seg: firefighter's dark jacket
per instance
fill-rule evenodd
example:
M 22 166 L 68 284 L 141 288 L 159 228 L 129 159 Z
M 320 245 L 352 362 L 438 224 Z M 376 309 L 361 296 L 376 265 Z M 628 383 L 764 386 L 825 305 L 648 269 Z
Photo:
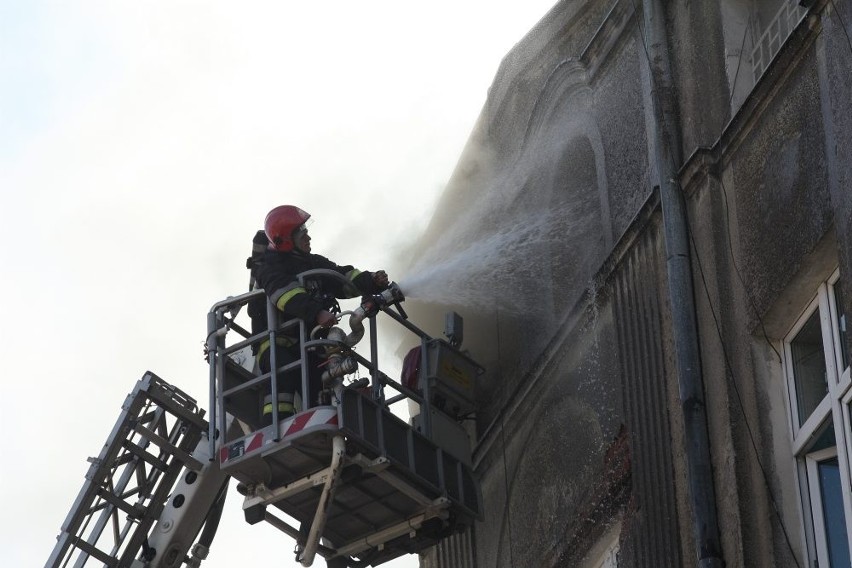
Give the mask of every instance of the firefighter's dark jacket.
M 268 249 L 260 256 L 250 261 L 252 273 L 258 288 L 263 288 L 269 298 L 283 315 L 279 314 L 279 322 L 283 323 L 294 318 L 299 318 L 306 322 L 309 331 L 316 323 L 317 314 L 323 310 L 329 310 L 334 302 L 333 298 L 350 298 L 356 296 L 355 291 L 332 278 L 311 278 L 302 285 L 297 281 L 297 275 L 308 270 L 319 269 L 329 269 L 346 276 L 355 286 L 361 294 L 374 294 L 382 291 L 373 282 L 373 274 L 368 271 L 360 271 L 351 266 L 340 266 L 320 255 L 307 253 L 297 250 L 290 252 L 281 252 Z M 252 320 L 252 332 L 256 334 L 268 330 L 265 301 L 262 297 L 248 304 L 249 314 Z M 298 329 L 285 332 L 286 335 L 298 336 Z

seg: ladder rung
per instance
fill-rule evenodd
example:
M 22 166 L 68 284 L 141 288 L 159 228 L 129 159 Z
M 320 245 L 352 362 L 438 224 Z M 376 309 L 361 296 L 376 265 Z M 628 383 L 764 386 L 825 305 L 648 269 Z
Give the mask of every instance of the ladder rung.
M 126 464 L 132 461 L 135 457 L 133 453 L 128 452 L 120 455 L 113 461 L 111 465 L 113 468 L 117 468 Z
M 73 546 L 81 550 L 85 553 L 112 568 L 117 568 L 119 563 L 118 559 L 108 555 L 84 540 L 78 537 L 72 537 L 71 541 Z
M 136 422 L 145 423 L 151 422 L 157 415 L 157 410 L 150 410 L 136 418 Z
M 138 494 L 140 492 L 137 487 L 120 495 L 116 496 L 121 499 L 126 500 L 131 497 Z M 92 514 L 103 509 L 108 506 L 108 503 L 102 502 L 89 508 L 87 514 Z
M 144 509 L 134 505 L 131 505 L 117 496 L 102 487 L 98 491 L 98 495 L 107 502 L 121 510 L 132 518 L 137 519 L 141 518 L 145 511 Z
M 139 446 L 128 440 L 123 445 L 126 450 L 148 463 L 152 466 L 164 472 L 168 470 L 169 464 L 149 453 Z
M 149 390 L 148 394 L 151 400 L 157 404 L 166 411 L 186 422 L 193 424 L 200 430 L 205 430 L 207 426 L 206 422 L 201 415 L 191 408 L 186 408 L 187 400 L 182 404 L 171 397 L 176 393 L 173 391 L 161 387 Z
M 191 469 L 195 471 L 200 471 L 203 465 L 198 460 L 194 458 L 188 453 L 175 446 L 168 440 L 157 434 L 148 428 L 137 423 L 134 428 L 138 433 L 159 446 L 163 450 L 169 452 Z

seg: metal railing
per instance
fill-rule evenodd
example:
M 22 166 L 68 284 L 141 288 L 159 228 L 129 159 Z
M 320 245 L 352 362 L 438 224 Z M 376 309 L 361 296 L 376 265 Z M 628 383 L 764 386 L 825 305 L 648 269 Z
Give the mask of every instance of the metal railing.
M 799 0 L 783 0 L 779 10 L 762 31 L 761 35 L 755 42 L 751 53 L 752 59 L 753 80 L 756 84 L 768 68 L 770 64 L 792 32 L 808 13 L 809 9 L 799 5 Z
M 341 347 L 341 342 L 324 339 L 312 339 L 304 321 L 295 318 L 278 324 L 278 310 L 266 296 L 263 288 L 226 299 L 213 305 L 208 313 L 206 351 L 209 365 L 210 415 L 210 455 L 215 457 L 215 442 L 218 432 L 224 436 L 226 415 L 225 399 L 267 383 L 272 402 L 272 424 L 279 423 L 277 376 L 298 367 L 301 371 L 303 410 L 311 406 L 314 401 L 309 401 L 308 351 L 325 347 Z M 424 435 L 431 438 L 430 384 L 426 377 L 427 345 L 434 339 L 406 319 L 404 311 L 397 306 L 398 312 L 388 305 L 378 306 L 378 311 L 367 318 L 370 342 L 370 359 L 366 358 L 349 348 L 346 354 L 369 372 L 372 399 L 386 408 L 407 399 L 420 405 Z M 421 346 L 421 362 L 419 374 L 419 393 L 392 379 L 379 369 L 376 316 L 382 313 L 419 337 Z M 253 375 L 251 379 L 225 390 L 226 362 L 238 352 L 267 340 L 270 347 L 270 372 Z M 240 310 L 252 300 L 261 296 L 266 299 L 268 330 L 253 335 L 236 323 L 235 319 Z M 278 368 L 274 346 L 278 335 L 298 327 L 300 359 Z M 350 282 L 338 273 L 330 270 L 312 270 L 299 275 L 300 284 L 307 278 L 318 276 L 335 278 L 351 286 Z M 233 331 L 242 339 L 227 346 L 228 333 Z M 385 400 L 384 389 L 387 385 L 399 394 Z M 274 441 L 279 441 L 276 427 Z

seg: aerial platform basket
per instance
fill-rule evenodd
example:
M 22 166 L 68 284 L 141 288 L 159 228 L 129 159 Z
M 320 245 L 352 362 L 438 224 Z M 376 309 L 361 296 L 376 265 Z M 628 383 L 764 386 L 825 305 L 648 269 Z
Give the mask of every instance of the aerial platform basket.
M 344 347 L 344 354 L 370 373 L 371 382 L 362 381 L 358 388 L 344 387 L 339 377 L 328 404 L 309 407 L 281 421 L 273 404 L 273 424 L 262 425 L 260 413 L 264 400 L 277 397 L 275 373 L 302 369 L 302 392 L 308 392 L 307 350 L 344 345 L 340 342 L 312 339 L 301 321 L 293 320 L 278 326 L 273 306 L 268 307 L 271 332 L 251 336 L 233 323 L 234 305 L 246 302 L 262 290 L 218 303 L 211 312 L 209 349 L 211 370 L 211 440 L 216 440 L 215 454 L 221 471 L 239 481 L 238 489 L 245 495 L 244 510 L 248 523 L 268 522 L 297 540 L 297 560 L 308 567 L 319 553 L 332 568 L 375 566 L 403 554 L 418 552 L 437 543 L 441 539 L 470 526 L 483 515 L 481 492 L 470 465 L 468 437 L 455 414 L 442 418 L 442 428 L 432 428 L 433 417 L 442 410 L 431 402 L 447 400 L 448 384 L 434 364 L 422 365 L 418 391 L 410 389 L 378 371 L 374 317 L 380 310 L 420 337 L 424 361 L 431 361 L 437 341 L 410 323 L 401 308 L 398 314 L 384 306 L 370 314 L 371 361 Z M 274 332 L 299 327 L 302 359 L 261 376 L 235 361 L 235 354 L 267 338 L 274 343 Z M 390 404 L 409 399 L 420 405 L 420 424 L 410 425 L 390 412 Z M 457 348 L 443 342 L 441 352 L 446 360 L 470 362 L 471 374 L 482 370 Z M 224 415 L 232 415 L 243 428 L 218 438 L 212 428 L 224 433 Z M 235 328 L 245 340 L 226 347 L 225 334 Z M 385 401 L 384 386 L 390 386 L 400 394 Z M 458 451 L 461 437 L 467 445 L 467 452 Z M 451 395 L 468 404 L 465 393 Z
M 223 445 L 218 455 L 222 471 L 234 477 L 246 486 L 247 498 L 244 506 L 248 522 L 266 520 L 290 533 L 298 533 L 296 526 L 284 528 L 285 521 L 273 518 L 267 507 L 276 507 L 304 527 L 311 527 L 322 504 L 324 491 L 333 491 L 333 499 L 328 500 L 322 537 L 331 544 L 324 551 L 326 556 L 360 556 L 370 564 L 383 562 L 400 554 L 416 552 L 433 545 L 442 537 L 468 526 L 482 516 L 481 495 L 470 467 L 448 453 L 368 397 L 355 389 L 344 389 L 339 407 L 321 406 L 306 410 L 278 424 L 279 441 L 275 442 L 275 428 L 270 426 Z M 332 465 L 336 438 L 343 440 L 343 452 L 336 467 Z M 334 478 L 333 487 L 325 482 Z

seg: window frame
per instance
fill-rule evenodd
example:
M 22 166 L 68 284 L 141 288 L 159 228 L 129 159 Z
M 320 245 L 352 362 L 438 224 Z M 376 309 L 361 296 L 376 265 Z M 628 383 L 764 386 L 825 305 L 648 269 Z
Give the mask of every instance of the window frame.
M 830 413 L 830 403 L 832 391 L 832 382 L 827 376 L 828 391 L 818 406 L 813 409 L 804 422 L 800 424 L 798 405 L 798 391 L 793 370 L 793 360 L 791 344 L 816 310 L 820 310 L 820 321 L 823 338 L 823 349 L 825 357 L 825 344 L 824 321 L 819 290 L 817 294 L 811 299 L 798 317 L 795 323 L 782 341 L 782 351 L 784 355 L 784 371 L 788 402 L 793 447 L 796 455 L 800 454 L 823 422 Z
M 761 0 L 723 0 L 723 32 L 725 36 L 726 69 L 729 87 L 732 92 L 730 103 L 732 114 L 737 111 L 766 74 L 789 39 L 810 13 L 810 9 L 803 6 L 796 0 L 772 0 L 776 4 L 769 13 L 761 10 Z M 728 58 L 737 58 L 736 66 L 727 62 Z M 780 27 L 783 20 L 786 33 L 782 36 Z
M 838 308 L 836 304 L 836 295 L 834 291 L 840 280 L 840 274 L 838 268 L 827 281 L 829 290 L 828 296 L 828 300 L 830 312 L 830 321 L 832 333 L 832 340 L 834 344 L 834 358 L 835 368 L 838 375 L 838 383 L 840 390 L 847 391 L 852 384 L 852 361 L 848 362 L 846 367 L 843 369 L 843 356 L 842 351 L 845 347 L 842 342 L 838 321 Z
M 825 516 L 823 507 L 822 488 L 820 483 L 818 467 L 821 462 L 834 458 L 840 460 L 836 446 L 829 448 L 806 454 L 804 460 L 807 473 L 807 483 L 812 514 L 813 531 L 822 537 L 815 540 L 815 545 L 819 566 L 830 566 L 825 524 Z M 848 541 L 848 517 L 847 513 L 847 543 Z M 841 480 L 842 478 L 842 465 L 841 467 Z
M 792 454 L 798 478 L 797 484 L 803 524 L 802 538 L 810 559 L 818 561 L 821 566 L 828 565 L 828 548 L 819 478 L 816 472 L 819 462 L 836 457 L 838 461 L 847 533 L 847 544 L 852 552 L 852 459 L 852 389 L 852 365 L 841 370 L 842 356 L 834 288 L 841 278 L 838 267 L 829 277 L 818 285 L 815 293 L 798 316 L 786 336 L 781 341 L 785 393 L 787 398 Z M 791 347 L 792 342 L 818 309 L 826 373 L 827 394 L 800 426 L 798 402 Z M 827 424 L 834 429 L 835 446 L 815 451 L 810 451 Z

